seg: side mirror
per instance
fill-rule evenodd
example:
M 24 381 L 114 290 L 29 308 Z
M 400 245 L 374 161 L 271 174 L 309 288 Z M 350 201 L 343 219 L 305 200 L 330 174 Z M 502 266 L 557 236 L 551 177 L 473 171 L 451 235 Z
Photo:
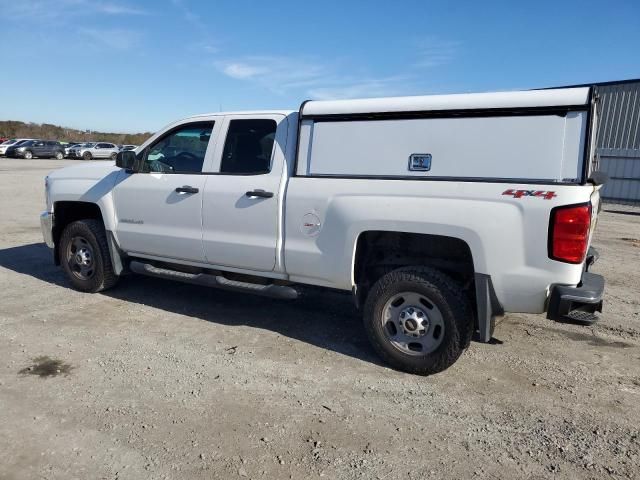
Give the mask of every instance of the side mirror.
M 134 166 L 136 159 L 136 154 L 132 151 L 121 151 L 117 153 L 116 160 L 116 166 L 123 169 L 132 170 Z

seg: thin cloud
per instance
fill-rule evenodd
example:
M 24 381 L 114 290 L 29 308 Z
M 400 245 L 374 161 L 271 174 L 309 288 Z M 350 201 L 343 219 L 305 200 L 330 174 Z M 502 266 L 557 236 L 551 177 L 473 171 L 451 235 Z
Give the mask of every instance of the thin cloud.
M 328 100 L 352 98 L 360 98 L 390 96 L 404 94 L 416 88 L 412 81 L 412 77 L 408 76 L 392 76 L 394 77 L 371 78 L 367 78 L 349 83 L 348 81 L 341 85 L 309 89 L 307 93 L 311 98 L 319 100 Z
M 330 73 L 326 67 L 308 60 L 278 56 L 251 56 L 233 60 L 219 61 L 214 63 L 215 67 L 223 74 L 234 79 L 252 81 L 277 93 L 283 93 L 293 88 L 300 88 L 305 86 L 316 85 L 329 77 Z
M 190 24 L 198 30 L 203 36 L 208 37 L 208 32 L 206 27 L 200 16 L 191 9 L 181 0 L 171 0 L 172 4 L 180 11 L 183 18 L 186 22 Z
M 430 37 L 419 41 L 416 51 L 416 60 L 412 65 L 417 68 L 431 68 L 449 63 L 454 59 L 457 54 L 460 47 L 460 42 L 439 39 L 434 37 Z
M 150 13 L 142 9 L 137 8 L 122 4 L 108 3 L 96 3 L 98 4 L 93 4 L 95 9 L 100 12 L 112 15 L 147 15 Z
M 104 29 L 82 28 L 78 32 L 89 39 L 97 46 L 105 47 L 111 50 L 129 50 L 137 45 L 141 37 L 139 32 L 121 28 Z
M 193 50 L 202 51 L 211 54 L 219 53 L 219 47 L 217 43 L 212 37 L 209 29 L 199 14 L 187 6 L 183 0 L 171 0 L 171 2 L 180 13 L 182 19 L 194 29 L 200 38 L 200 40 L 187 47 Z
M 235 80 L 250 82 L 268 89 L 277 94 L 283 95 L 295 90 L 310 98 L 323 99 L 357 98 L 406 94 L 410 92 L 424 92 L 424 87 L 420 85 L 421 77 L 417 72 L 400 75 L 385 76 L 344 74 L 345 68 L 335 64 L 326 64 L 310 59 L 276 56 L 252 56 L 235 59 L 215 62 L 214 66 L 224 75 Z
M 97 2 L 89 0 L 9 0 L 0 0 L 0 9 L 4 18 L 19 19 L 29 19 L 33 21 L 49 21 L 53 19 L 64 19 L 70 16 L 84 16 L 93 15 L 97 13 L 116 16 L 139 15 L 149 15 L 147 11 L 137 8 L 125 3 L 103 2 Z
M 265 73 L 265 70 L 259 67 L 249 65 L 245 63 L 230 63 L 221 67 L 223 73 L 228 76 L 232 78 L 239 79 L 248 79 L 256 76 L 262 73 Z

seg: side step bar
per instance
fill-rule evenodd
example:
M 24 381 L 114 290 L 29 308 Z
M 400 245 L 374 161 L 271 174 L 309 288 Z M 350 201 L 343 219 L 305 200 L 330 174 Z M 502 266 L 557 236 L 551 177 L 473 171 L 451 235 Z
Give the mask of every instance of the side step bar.
M 291 300 L 295 299 L 299 296 L 297 290 L 291 287 L 271 284 L 265 285 L 243 282 L 235 280 L 230 280 L 220 275 L 215 275 L 203 273 L 194 274 L 156 267 L 146 263 L 135 261 L 130 261 L 129 269 L 135 273 L 160 278 L 179 281 L 187 283 L 216 288 L 232 291 L 250 293 L 275 298 Z

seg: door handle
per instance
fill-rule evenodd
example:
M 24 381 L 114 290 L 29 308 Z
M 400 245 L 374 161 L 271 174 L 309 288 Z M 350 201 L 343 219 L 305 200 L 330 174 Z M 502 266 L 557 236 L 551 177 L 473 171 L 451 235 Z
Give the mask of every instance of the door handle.
M 182 187 L 178 187 L 174 190 L 178 193 L 185 193 L 194 194 L 199 192 L 199 189 L 194 187 L 188 186 L 184 186 Z
M 274 192 L 269 192 L 262 190 L 255 190 L 251 191 L 247 191 L 245 195 L 248 197 L 272 198 L 274 194 L 272 193 Z

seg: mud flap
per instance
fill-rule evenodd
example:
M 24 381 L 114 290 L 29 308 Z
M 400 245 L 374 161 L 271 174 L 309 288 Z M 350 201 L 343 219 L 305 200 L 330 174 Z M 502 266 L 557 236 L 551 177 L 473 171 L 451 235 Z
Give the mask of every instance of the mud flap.
M 490 341 L 493 335 L 496 317 L 504 315 L 504 311 L 498 300 L 494 290 L 490 276 L 485 274 L 475 273 L 476 309 L 476 318 L 477 322 L 474 336 L 474 340 L 486 343 Z

